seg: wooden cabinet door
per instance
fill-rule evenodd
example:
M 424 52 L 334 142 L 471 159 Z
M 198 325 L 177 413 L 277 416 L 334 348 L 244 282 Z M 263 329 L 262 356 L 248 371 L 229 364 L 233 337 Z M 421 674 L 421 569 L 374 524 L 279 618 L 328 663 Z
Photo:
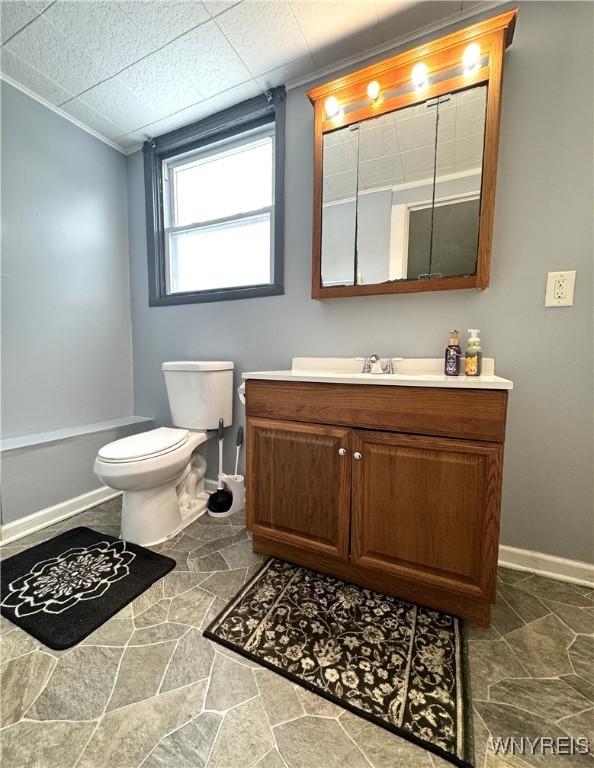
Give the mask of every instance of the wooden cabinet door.
M 351 430 L 345 428 L 248 417 L 247 424 L 248 475 L 247 494 L 247 524 L 252 532 L 281 542 L 348 560 L 351 482 Z
M 478 442 L 355 430 L 353 437 L 354 456 L 353 467 L 352 557 L 354 563 L 415 582 L 417 586 L 440 587 L 470 596 L 494 599 L 498 545 L 499 507 L 502 449 L 499 445 Z

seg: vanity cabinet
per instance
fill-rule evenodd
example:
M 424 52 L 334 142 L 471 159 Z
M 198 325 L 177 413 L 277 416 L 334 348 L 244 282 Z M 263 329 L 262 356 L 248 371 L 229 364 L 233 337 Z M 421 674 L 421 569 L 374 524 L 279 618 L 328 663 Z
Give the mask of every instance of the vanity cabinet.
M 327 384 L 247 380 L 246 385 L 247 432 L 247 520 L 255 551 L 282 558 L 372 588 L 467 618 L 479 624 L 488 624 L 495 593 L 499 529 L 500 494 L 507 397 L 507 391 L 389 386 Z
M 254 534 L 268 537 L 272 540 L 343 560 L 348 560 L 351 498 L 350 433 L 348 429 L 315 424 L 305 424 L 250 417 L 248 424 L 249 461 L 251 470 L 249 488 L 250 527 Z

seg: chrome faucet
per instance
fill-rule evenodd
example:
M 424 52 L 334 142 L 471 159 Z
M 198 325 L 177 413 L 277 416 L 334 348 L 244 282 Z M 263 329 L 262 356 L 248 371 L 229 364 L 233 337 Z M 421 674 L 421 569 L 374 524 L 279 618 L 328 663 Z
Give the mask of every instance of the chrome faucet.
M 364 360 L 361 372 L 362 374 L 378 373 L 382 370 L 380 357 L 376 353 L 364 358 Z
M 358 359 L 363 359 L 363 364 L 361 373 L 366 374 L 394 374 L 394 370 L 393 361 L 403 359 L 399 357 L 391 357 L 382 360 L 377 354 L 372 354 L 367 357 Z

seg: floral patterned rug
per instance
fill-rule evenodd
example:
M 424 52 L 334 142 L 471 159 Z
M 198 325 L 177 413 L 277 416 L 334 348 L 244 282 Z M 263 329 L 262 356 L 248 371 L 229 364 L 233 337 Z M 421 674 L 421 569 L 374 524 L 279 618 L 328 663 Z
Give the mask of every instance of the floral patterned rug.
M 471 767 L 472 736 L 466 695 L 465 656 L 462 622 L 457 618 L 344 582 L 335 578 L 271 558 L 205 631 L 206 636 L 302 685 L 315 693 L 412 741 L 457 765 Z
M 83 527 L 77 527 L 0 562 L 0 610 L 1 614 L 52 649 L 61 650 L 71 647 L 82 640 L 176 566 L 175 561 L 144 548 Z

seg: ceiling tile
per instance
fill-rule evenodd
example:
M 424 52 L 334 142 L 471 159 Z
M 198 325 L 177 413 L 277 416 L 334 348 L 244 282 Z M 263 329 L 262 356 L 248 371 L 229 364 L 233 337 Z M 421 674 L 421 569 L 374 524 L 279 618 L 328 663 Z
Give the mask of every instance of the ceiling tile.
M 72 2 L 72 0 L 57 0 L 44 14 L 48 20 L 91 58 L 100 64 L 107 76 L 112 75 L 154 50 L 154 45 L 149 36 L 142 31 L 114 2 Z
M 450 106 L 448 102 L 444 105 L 440 104 L 439 109 L 438 136 L 438 140 L 440 143 L 446 141 L 452 141 L 455 137 L 456 115 L 457 109 L 455 103 Z
M 39 14 L 48 3 L 46 2 L 33 2 L 21 0 L 3 0 L 0 4 L 0 21 L 1 39 L 3 43 Z
M 343 5 L 336 2 L 324 0 L 317 2 L 309 0 L 291 0 L 291 6 L 307 43 L 312 51 L 313 57 L 319 68 L 382 44 L 382 38 L 375 7 L 373 2 L 350 1 Z
M 458 171 L 479 166 L 482 164 L 483 154 L 483 133 L 461 139 L 455 141 L 455 170 Z
M 176 2 L 167 1 L 157 2 L 153 0 L 118 0 L 118 5 L 147 36 L 151 41 L 155 49 L 160 47 L 173 40 L 182 34 L 210 19 L 210 15 L 203 3 L 195 1 L 191 2 L 184 0 Z
M 324 134 L 323 140 L 324 144 L 324 148 L 337 144 L 344 141 L 352 141 L 352 131 L 348 130 L 348 128 L 341 128 Z
M 396 124 L 399 146 L 404 151 L 426 146 L 433 146 L 435 143 L 436 121 L 436 109 L 434 108 L 424 113 L 406 120 L 398 121 Z
M 324 180 L 324 184 L 329 184 L 333 197 L 338 198 L 356 195 L 357 185 L 357 175 L 356 170 L 352 170 L 331 175 L 326 179 Z
M 239 57 L 215 23 L 211 21 L 189 32 L 170 44 L 159 53 L 176 67 L 177 77 L 185 80 L 198 90 L 205 99 L 250 79 L 250 74 Z
M 425 176 L 429 176 L 433 174 L 434 168 L 435 152 L 434 147 L 423 147 L 410 151 L 404 152 L 400 155 L 401 159 L 405 178 L 408 182 L 412 176 L 416 178 L 420 175 Z
M 324 147 L 324 175 L 334 174 L 351 169 L 356 169 L 357 165 L 357 146 L 356 141 L 346 141 Z
M 455 129 L 455 134 L 457 139 L 477 133 L 483 134 L 484 130 L 486 102 L 479 99 L 471 101 L 465 102 L 458 105 L 456 110 Z
M 109 139 L 115 139 L 123 134 L 123 129 L 89 107 L 77 97 L 61 108 L 65 112 Z
M 279 1 L 273 2 L 255 1 L 239 4 L 217 17 L 216 22 L 250 70 L 253 75 L 260 75 L 284 64 L 307 55 L 309 51 L 296 19 L 288 3 Z
M 94 87 L 80 96 L 81 101 L 123 129 L 121 133 L 130 132 L 152 122 L 159 117 L 159 113 L 153 108 L 137 97 L 132 91 L 127 88 L 115 77 Z
M 81 50 L 74 45 L 54 26 L 48 22 L 43 14 L 36 19 L 6 44 L 6 48 L 72 93 L 77 94 L 103 79 L 105 75 L 104 70 Z
M 438 143 L 436 154 L 436 165 L 438 173 L 450 173 L 459 170 L 455 165 L 455 155 L 454 153 L 455 141 L 447 141 Z
M 309 54 L 289 63 L 276 68 L 257 77 L 256 79 L 263 89 L 268 89 L 280 85 L 285 84 L 290 81 L 307 75 L 315 75 L 316 67 L 313 57 Z
M 198 121 L 208 116 L 240 103 L 261 93 L 262 90 L 255 81 L 250 80 L 224 92 L 155 122 L 144 126 L 143 130 L 151 136 L 157 136 Z
M 209 13 L 213 18 L 243 1 L 244 0 L 206 0 L 203 4 Z
M 415 5 L 415 0 L 375 0 L 374 4 L 377 16 L 380 22 Z
M 403 180 L 403 171 L 399 155 L 388 156 L 366 161 L 360 163 L 360 175 L 367 189 L 379 186 L 393 185 Z
M 73 95 L 22 60 L 5 47 L 2 47 L 0 55 L 0 67 L 3 73 L 26 88 L 53 104 L 58 105 L 71 98 Z
M 191 78 L 193 67 L 192 61 L 180 60 L 179 52 L 174 50 L 175 44 L 167 46 L 153 54 L 134 64 L 119 74 L 117 79 L 158 112 L 160 116 L 165 116 L 201 101 L 203 95 L 192 85 Z
M 386 122 L 368 131 L 361 131 L 360 135 L 359 154 L 361 160 L 368 160 L 395 154 L 399 151 L 397 138 L 394 124 L 390 122 Z

